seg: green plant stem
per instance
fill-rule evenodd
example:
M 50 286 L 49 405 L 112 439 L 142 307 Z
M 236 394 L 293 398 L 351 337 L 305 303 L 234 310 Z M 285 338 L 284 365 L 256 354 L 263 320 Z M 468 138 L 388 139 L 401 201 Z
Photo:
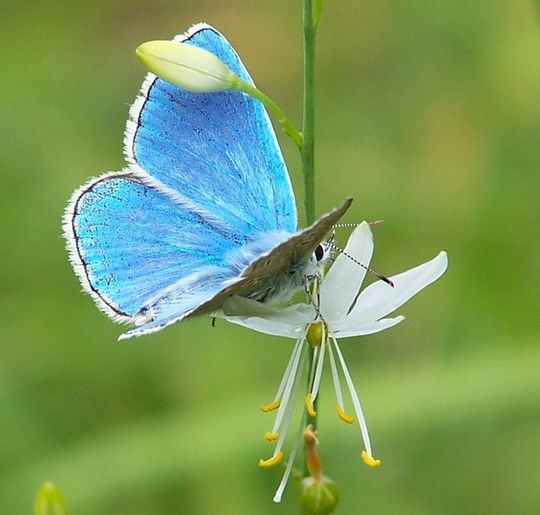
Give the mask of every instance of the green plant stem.
M 303 131 L 302 162 L 304 184 L 306 224 L 310 226 L 315 220 L 315 194 L 314 173 L 315 169 L 314 150 L 314 74 L 315 40 L 316 28 L 312 0 L 303 0 L 303 38 L 304 60 L 303 107 Z M 317 423 L 317 417 L 308 415 L 307 424 L 311 424 L 315 430 Z M 310 369 L 313 365 L 314 348 L 310 346 Z M 317 410 L 317 402 L 314 402 L 314 409 Z M 308 379 L 311 375 L 311 370 L 308 371 Z
M 234 84 L 233 88 L 243 92 L 255 98 L 261 102 L 276 119 L 282 127 L 284 131 L 294 142 L 302 153 L 303 139 L 302 133 L 300 133 L 281 109 L 273 100 L 260 90 L 248 83 L 239 79 Z
M 314 69 L 315 47 L 315 37 L 316 29 L 313 18 L 313 11 L 312 0 L 304 0 L 303 9 L 303 37 L 304 59 L 303 104 L 303 128 L 302 163 L 304 184 L 306 223 L 308 225 L 312 224 L 315 220 L 314 170 Z

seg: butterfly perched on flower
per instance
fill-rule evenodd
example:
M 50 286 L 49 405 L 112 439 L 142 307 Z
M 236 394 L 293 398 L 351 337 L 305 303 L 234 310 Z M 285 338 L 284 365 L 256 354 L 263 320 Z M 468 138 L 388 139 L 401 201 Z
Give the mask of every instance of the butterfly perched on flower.
M 90 294 L 100 309 L 112 319 L 135 325 L 121 339 L 152 333 L 190 316 L 214 312 L 229 296 L 236 295 L 264 302 L 277 297 L 285 297 L 302 286 L 318 264 L 315 251 L 327 233 L 351 205 L 351 198 L 306 229 L 298 231 L 295 201 L 289 177 L 268 114 L 258 101 L 238 91 L 195 93 L 178 88 L 149 73 L 130 112 L 125 131 L 124 148 L 127 164 L 123 171 L 108 173 L 92 179 L 74 192 L 64 214 L 63 227 L 71 263 L 85 291 Z M 215 55 L 244 81 L 254 84 L 235 51 L 221 34 L 208 25 L 198 24 L 174 40 L 203 49 Z

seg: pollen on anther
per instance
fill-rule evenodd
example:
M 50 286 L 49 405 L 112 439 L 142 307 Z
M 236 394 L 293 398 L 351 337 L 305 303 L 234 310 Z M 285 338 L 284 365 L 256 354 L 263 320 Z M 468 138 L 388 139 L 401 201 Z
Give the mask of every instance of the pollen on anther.
M 259 466 L 263 468 L 268 468 L 274 466 L 280 462 L 283 458 L 283 453 L 280 449 L 275 455 L 270 458 L 266 460 L 260 459 L 259 462 Z
M 260 406 L 260 410 L 263 412 L 270 412 L 275 410 L 279 408 L 281 401 L 279 398 L 278 400 L 276 400 L 271 403 L 263 405 Z
M 382 460 L 373 458 L 372 456 L 367 453 L 367 451 L 363 450 L 361 454 L 361 457 L 365 464 L 373 468 L 379 467 L 381 465 L 381 461 Z
M 336 408 L 336 412 L 339 418 L 344 422 L 348 424 L 352 424 L 354 421 L 354 417 L 351 417 L 353 416 L 347 414 L 341 407 L 342 406 L 337 406 Z
M 311 397 L 311 393 L 308 393 L 305 398 L 305 404 L 307 412 L 310 417 L 315 417 L 318 413 L 315 411 Z
M 270 442 L 276 441 L 279 437 L 279 435 L 278 433 L 266 432 L 264 435 L 264 439 Z

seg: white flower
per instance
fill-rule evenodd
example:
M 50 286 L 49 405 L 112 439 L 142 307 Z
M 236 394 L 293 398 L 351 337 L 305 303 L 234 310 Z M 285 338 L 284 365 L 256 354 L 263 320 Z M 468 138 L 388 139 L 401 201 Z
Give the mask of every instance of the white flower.
M 402 305 L 418 292 L 439 278 L 447 268 L 447 254 L 441 251 L 435 258 L 428 262 L 390 278 L 393 287 L 380 279 L 358 293 L 366 272 L 358 263 L 368 266 L 373 252 L 372 234 L 368 224 L 364 222 L 354 230 L 343 252 L 338 255 L 334 263 L 320 284 L 318 311 L 312 304 L 298 304 L 282 309 L 275 308 L 240 297 L 233 297 L 224 304 L 223 311 L 216 315 L 259 332 L 297 339 L 273 402 L 260 408 L 264 411 L 278 410 L 272 430 L 264 435 L 267 440 L 277 442 L 273 454 L 268 460 L 261 460 L 259 464 L 264 467 L 275 465 L 284 457 L 282 449 L 292 415 L 296 396 L 303 370 L 307 368 L 310 344 L 314 348 L 312 365 L 305 400 L 305 406 L 300 429 L 282 480 L 274 499 L 279 502 L 292 467 L 297 448 L 308 415 L 315 416 L 314 403 L 318 395 L 325 355 L 328 355 L 336 399 L 336 412 L 340 419 L 347 423 L 353 423 L 355 419 L 346 412 L 340 376 L 344 378 L 364 445 L 361 455 L 366 464 L 373 467 L 379 466 L 381 462 L 373 457 L 369 434 L 359 399 L 337 340 L 343 338 L 371 334 L 391 327 L 402 321 L 405 317 L 384 318 Z
M 136 50 L 136 54 L 144 66 L 161 78 L 183 89 L 195 92 L 216 92 L 234 88 L 240 80 L 238 76 L 223 63 L 217 56 L 203 49 L 188 44 L 175 41 L 150 41 L 140 45 Z

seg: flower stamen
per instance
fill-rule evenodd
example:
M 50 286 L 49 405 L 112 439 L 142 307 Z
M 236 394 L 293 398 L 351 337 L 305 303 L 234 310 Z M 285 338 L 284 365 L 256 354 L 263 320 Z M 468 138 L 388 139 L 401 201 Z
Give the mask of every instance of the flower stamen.
M 279 408 L 281 403 L 281 399 L 278 399 L 268 404 L 261 405 L 260 408 L 261 411 L 267 413 L 265 412 L 270 412 L 274 411 Z
M 330 361 L 331 372 L 334 389 L 339 410 L 345 414 L 344 405 L 344 401 L 342 392 L 335 358 L 332 350 L 332 346 L 330 343 L 328 346 L 328 350 Z M 338 414 L 339 417 L 339 411 Z
M 367 426 L 358 395 L 356 391 L 342 353 L 335 338 L 331 337 L 333 345 L 334 345 L 349 391 L 364 443 L 366 455 L 375 463 L 377 460 L 372 459 L 372 451 Z M 371 460 L 369 463 L 364 459 L 367 464 L 371 464 Z M 369 465 L 372 466 L 379 466 L 377 465 Z
M 299 339 L 294 347 L 281 380 L 277 391 L 273 401 L 271 403 L 262 405 L 260 407 L 261 411 L 266 413 L 274 411 L 279 408 L 280 408 L 283 398 L 284 391 L 287 385 L 288 380 L 291 374 L 294 363 L 297 353 L 301 344 L 301 340 Z
M 279 408 L 275 418 L 274 425 L 271 432 L 274 433 L 278 433 L 278 431 L 288 406 L 291 393 L 296 378 L 302 352 L 303 346 L 302 347 L 303 338 L 299 338 L 294 349 L 284 377 L 284 380 L 286 376 L 286 381 L 284 381 L 283 394 Z
M 313 381 L 311 384 L 311 399 L 314 403 L 317 397 L 322 375 L 323 367 L 324 364 L 325 348 L 327 344 L 326 332 L 323 333 L 324 340 L 320 346 L 316 350 L 316 356 L 313 357 L 317 359 Z
M 295 440 L 295 442 L 291 452 L 283 475 L 279 485 L 273 498 L 273 502 L 277 503 L 281 502 L 281 499 L 289 478 L 292 470 L 298 449 L 299 443 L 301 441 L 304 428 L 306 421 L 306 414 L 304 413 L 301 420 Z
M 373 468 L 379 467 L 381 464 L 381 460 L 379 459 L 375 459 L 364 450 L 361 453 L 361 457 L 365 464 Z
M 263 468 L 267 468 L 272 467 L 280 463 L 283 458 L 283 452 L 279 449 L 272 457 L 265 460 L 261 459 L 259 461 L 259 466 Z
M 276 441 L 279 437 L 279 435 L 278 433 L 266 432 L 264 435 L 264 439 L 270 442 Z
M 352 424 L 354 421 L 354 417 L 348 414 L 343 410 L 341 406 L 336 406 L 336 412 L 339 418 L 344 422 L 348 424 Z
M 312 403 L 311 393 L 307 393 L 306 397 L 305 398 L 305 404 L 307 412 L 310 417 L 314 417 L 318 414 L 317 413 L 314 409 L 313 402 Z
M 305 336 L 303 336 L 297 343 L 293 351 L 294 358 L 291 363 L 292 363 L 286 385 L 284 389 L 283 400 L 276 417 L 272 431 L 265 434 L 265 438 L 269 441 L 273 441 L 277 440 L 273 456 L 266 460 L 259 460 L 259 467 L 267 468 L 279 463 L 283 457 L 283 453 L 281 450 L 285 441 L 292 416 L 299 385 L 299 379 L 308 361 L 302 359 L 308 349 L 303 345 Z M 285 476 L 283 477 L 286 484 L 292 465 L 287 464 Z M 294 455 L 292 452 L 288 460 L 294 461 Z M 305 413 L 303 419 L 303 425 L 305 422 Z

